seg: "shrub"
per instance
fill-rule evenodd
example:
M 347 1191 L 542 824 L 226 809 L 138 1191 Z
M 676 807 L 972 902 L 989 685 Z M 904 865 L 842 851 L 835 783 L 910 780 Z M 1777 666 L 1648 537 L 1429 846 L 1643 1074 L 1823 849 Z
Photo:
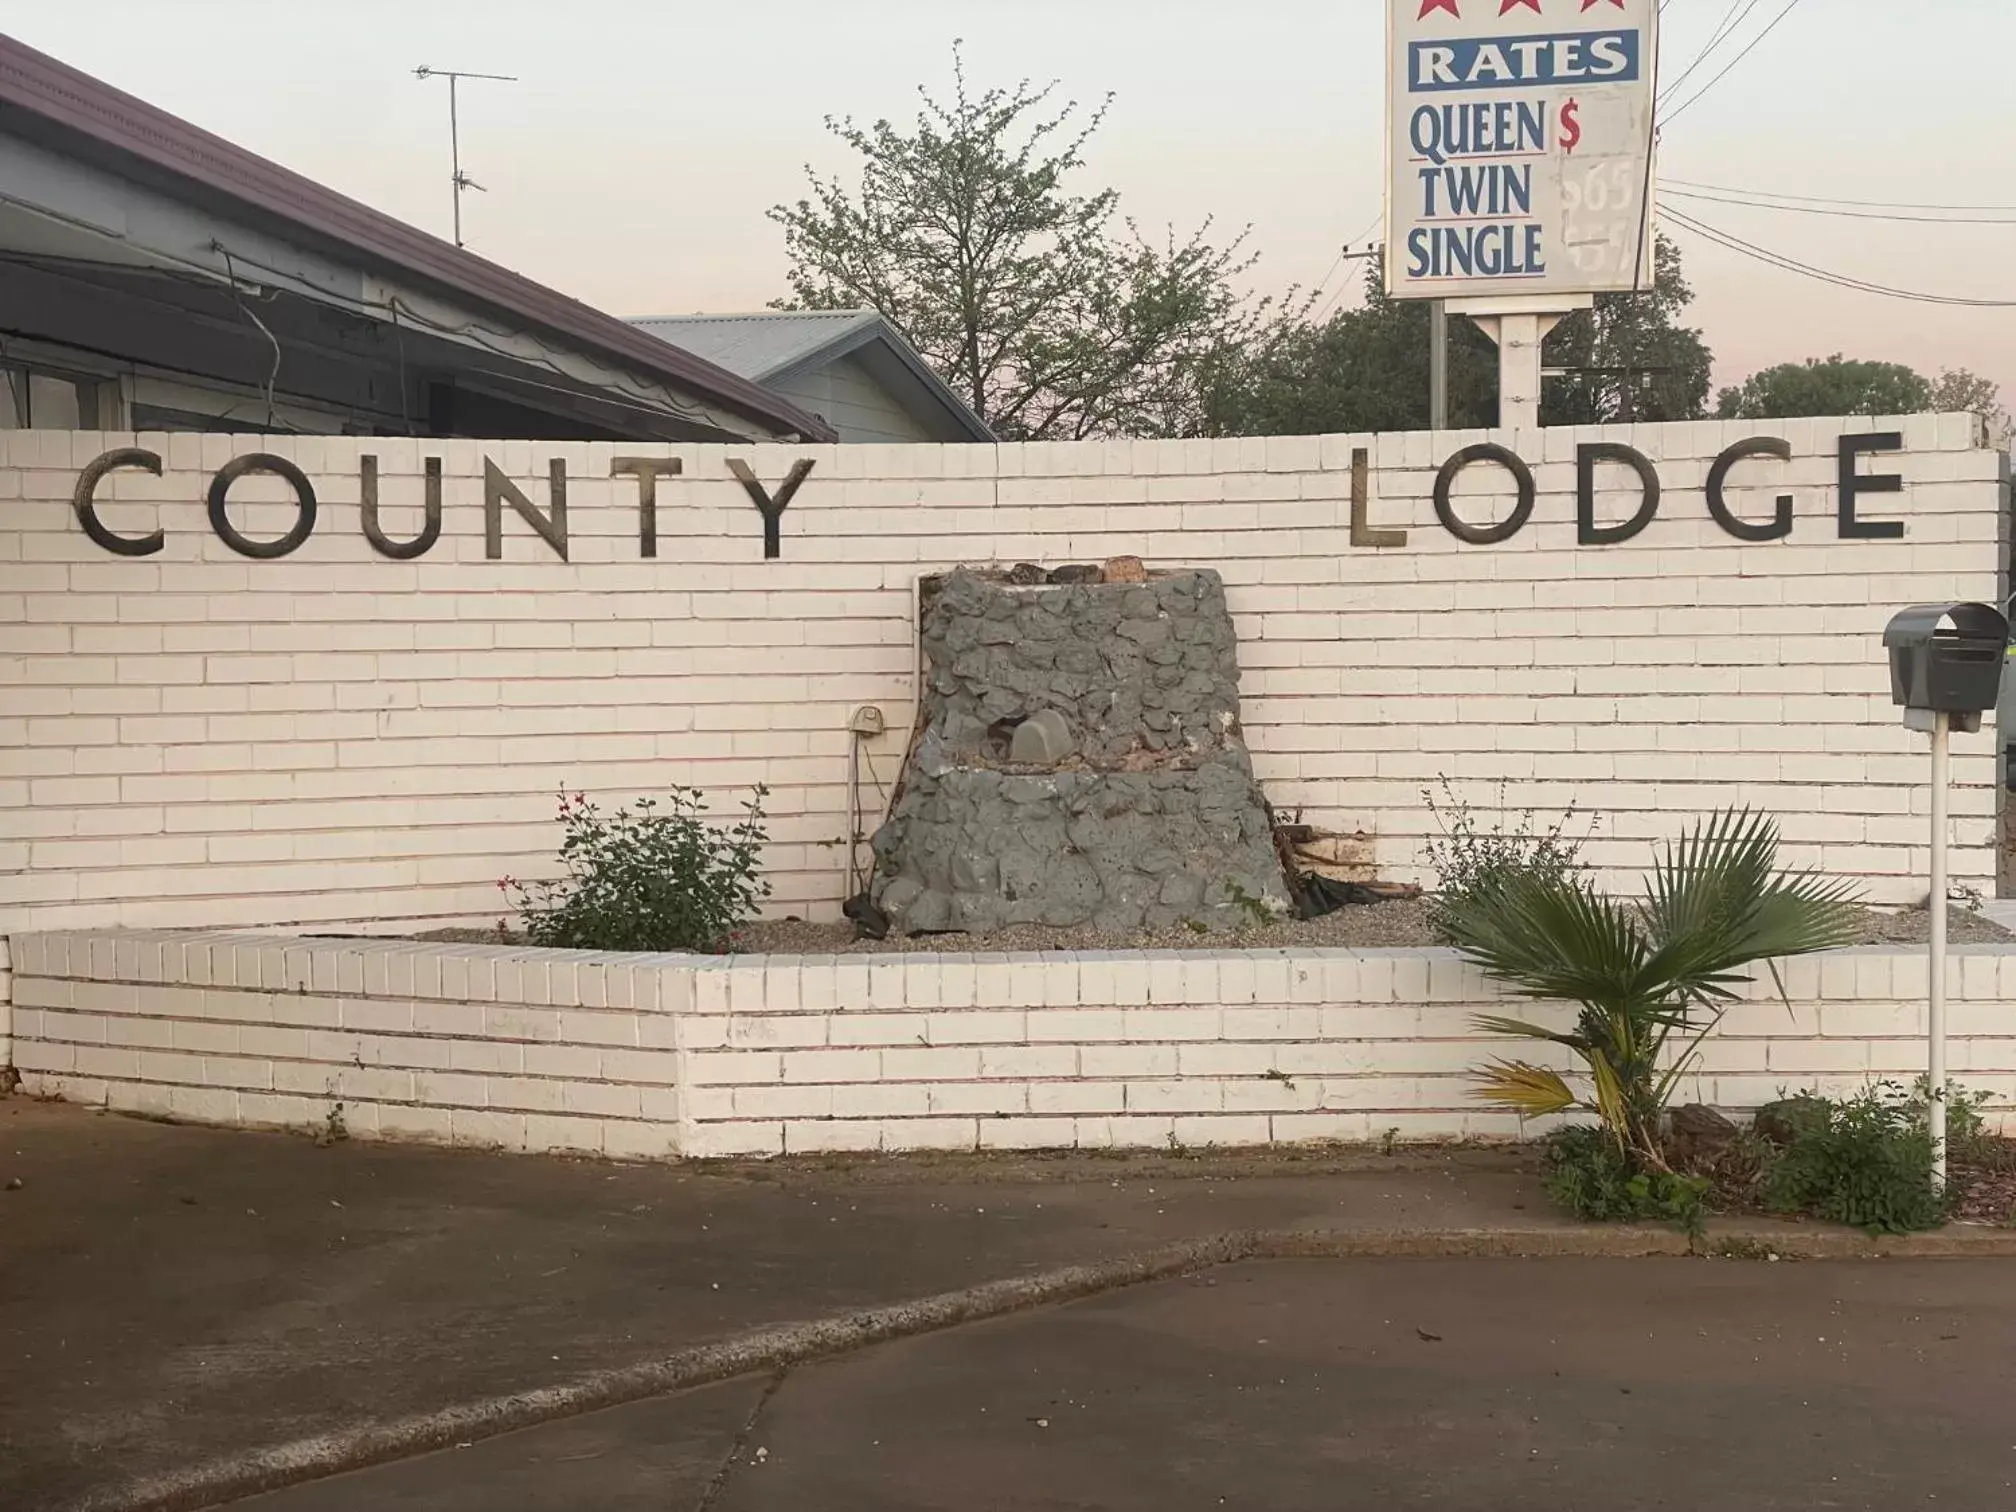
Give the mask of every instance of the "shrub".
M 1753 963 L 1836 948 L 1857 938 L 1861 922 L 1847 885 L 1777 869 L 1777 829 L 1769 819 L 1746 811 L 1726 811 L 1704 821 L 1656 857 L 1643 900 L 1634 907 L 1597 893 L 1584 879 L 1513 871 L 1483 885 L 1444 921 L 1453 943 L 1488 976 L 1525 999 L 1572 1002 L 1578 1010 L 1571 1026 L 1554 1027 L 1498 1014 L 1475 1019 L 1482 1030 L 1553 1045 L 1578 1061 L 1586 1092 L 1550 1066 L 1504 1059 L 1480 1069 L 1478 1096 L 1533 1118 L 1580 1110 L 1596 1115 L 1609 1138 L 1643 1171 L 1665 1171 L 1663 1112 L 1697 1048 L 1747 981 L 1742 969 Z
M 1708 1196 L 1714 1184 L 1707 1178 L 1645 1168 L 1600 1128 L 1583 1126 L 1558 1130 L 1546 1141 L 1543 1186 L 1552 1200 L 1585 1222 L 1671 1221 L 1697 1237 L 1704 1231 Z
M 564 833 L 559 855 L 568 875 L 559 880 L 522 882 L 507 877 L 499 886 L 516 896 L 530 943 L 556 947 L 620 951 L 710 951 L 722 949 L 734 930 L 750 920 L 770 884 L 758 876 L 764 834 L 762 805 L 768 790 L 758 785 L 741 821 L 730 824 L 702 818 L 702 794 L 675 786 L 662 806 L 650 797 L 606 814 L 583 794 L 560 793 L 559 814 Z
M 1845 1100 L 1826 1100 L 1824 1117 L 1806 1117 L 1766 1177 L 1766 1204 L 1776 1211 L 1803 1214 L 1880 1233 L 1900 1233 L 1939 1227 L 1946 1219 L 1946 1198 L 1932 1186 L 1932 1143 L 1921 1112 L 1896 1084 L 1885 1082 Z
M 1578 814 L 1573 805 L 1549 827 L 1540 829 L 1533 810 L 1524 810 L 1508 829 L 1504 809 L 1505 784 L 1499 784 L 1499 819 L 1486 829 L 1469 803 L 1455 793 L 1446 777 L 1438 779 L 1439 799 L 1435 788 L 1422 789 L 1423 798 L 1441 833 L 1424 844 L 1424 861 L 1438 878 L 1438 892 L 1429 903 L 1430 924 L 1451 944 L 1444 917 L 1465 907 L 1479 892 L 1515 875 L 1531 876 L 1548 883 L 1564 883 L 1580 874 L 1579 851 L 1597 823 L 1591 818 L 1588 833 L 1571 838 L 1568 833 Z
M 1969 1091 L 1960 1084 L 1949 1079 L 1946 1090 L 1946 1136 L 1950 1156 L 1960 1158 L 1989 1138 L 1985 1119 L 1981 1111 L 1992 1099 L 1992 1095 L 1984 1091 Z M 1930 1132 L 1930 1076 L 1921 1073 L 1914 1083 L 1905 1105 L 1915 1125 Z

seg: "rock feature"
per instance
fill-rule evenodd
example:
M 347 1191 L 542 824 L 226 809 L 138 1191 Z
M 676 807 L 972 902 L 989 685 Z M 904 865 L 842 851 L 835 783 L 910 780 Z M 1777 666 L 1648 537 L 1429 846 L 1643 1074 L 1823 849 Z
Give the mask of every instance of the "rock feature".
M 1073 751 L 1069 722 L 1054 709 L 1044 709 L 1016 725 L 1010 740 L 1009 759 L 1012 764 L 1051 767 L 1059 766 Z
M 1110 583 L 1139 584 L 1147 581 L 1146 569 L 1140 558 L 1133 556 L 1119 556 L 1108 559 L 1103 565 L 1102 572 L 1103 580 Z
M 898 933 L 986 932 L 1017 923 L 1118 932 L 1190 924 L 1202 931 L 1226 930 L 1286 915 L 1290 904 L 1265 808 L 1239 729 L 1236 640 L 1218 574 L 1201 570 L 1124 580 L 1023 586 L 964 569 L 926 584 L 924 717 L 889 820 L 874 837 L 877 867 L 872 896 Z

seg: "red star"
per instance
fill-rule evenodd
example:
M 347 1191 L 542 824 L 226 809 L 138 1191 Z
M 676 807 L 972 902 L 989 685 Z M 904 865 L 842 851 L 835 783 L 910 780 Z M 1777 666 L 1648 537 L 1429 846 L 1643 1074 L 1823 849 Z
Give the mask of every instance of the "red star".
M 1502 0 L 1500 13 L 1501 17 L 1507 14 L 1513 9 L 1521 5 L 1527 6 L 1533 10 L 1535 14 L 1541 14 L 1540 0 Z
M 1440 10 L 1445 10 L 1453 17 L 1460 20 L 1460 12 L 1457 7 L 1457 0 L 1423 0 L 1422 7 L 1416 20 L 1425 19 L 1430 13 Z
M 1599 4 L 1604 0 L 1583 0 L 1582 9 L 1585 13 Z M 1627 9 L 1625 0 L 1608 0 L 1620 9 Z

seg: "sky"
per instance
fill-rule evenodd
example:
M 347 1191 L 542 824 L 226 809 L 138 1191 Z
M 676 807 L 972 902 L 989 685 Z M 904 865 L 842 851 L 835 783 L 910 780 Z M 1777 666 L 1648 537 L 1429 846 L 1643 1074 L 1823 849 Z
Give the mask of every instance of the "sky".
M 824 132 L 825 116 L 911 118 L 917 85 L 949 86 L 952 42 L 962 38 L 973 83 L 1058 80 L 1062 96 L 1114 105 L 1090 152 L 1085 188 L 1113 187 L 1143 226 L 1249 228 L 1262 292 L 1317 284 L 1352 301 L 1359 275 L 1337 250 L 1378 236 L 1383 175 L 1384 0 L 748 0 L 715 6 L 642 0 L 95 0 L 86 6 L 0 0 L 0 30 L 331 187 L 443 236 L 451 225 L 446 85 L 412 77 L 417 65 L 517 75 L 517 83 L 468 83 L 460 90 L 463 168 L 488 191 L 464 199 L 470 249 L 620 316 L 757 309 L 785 291 L 781 234 L 764 211 L 803 192 L 805 165 L 843 170 L 849 154 Z M 1677 79 L 1732 8 L 1754 7 L 1737 32 L 1671 101 L 1706 83 L 1790 2 L 1786 19 L 1664 132 L 1660 177 L 1752 191 L 1871 201 L 1987 206 L 2016 204 L 2008 118 L 2016 7 L 2003 0 L 1665 0 L 1664 77 Z M 1679 233 L 1719 383 L 1777 362 L 1833 354 L 1984 372 L 2016 399 L 2016 309 L 1951 308 L 1854 293 L 1780 271 Z M 1869 281 L 1943 295 L 2016 302 L 2016 224 L 1942 225 L 1825 217 L 1692 202 L 1697 219 L 1796 260 Z

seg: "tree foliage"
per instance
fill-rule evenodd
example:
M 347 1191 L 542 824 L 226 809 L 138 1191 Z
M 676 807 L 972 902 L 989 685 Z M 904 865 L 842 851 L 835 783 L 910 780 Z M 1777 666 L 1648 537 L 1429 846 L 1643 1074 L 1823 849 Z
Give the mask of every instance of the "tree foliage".
M 1281 311 L 1238 358 L 1222 365 L 1209 407 L 1208 426 L 1221 435 L 1383 431 L 1425 428 L 1429 419 L 1429 311 L 1426 301 L 1394 301 L 1385 292 L 1382 266 L 1375 257 L 1368 266 L 1363 305 L 1312 323 L 1292 309 Z M 1658 246 L 1654 287 L 1640 294 L 1599 295 L 1593 309 L 1569 316 L 1547 340 L 1545 362 L 1574 370 L 1542 387 L 1543 424 L 1699 419 L 1706 411 L 1712 357 L 1699 331 L 1679 323 L 1693 296 L 1676 246 L 1662 239 Z M 1495 346 L 1471 321 L 1450 319 L 1449 420 L 1456 429 L 1497 425 L 1498 358 Z
M 1900 415 L 1924 412 L 1932 406 L 1933 386 L 1912 368 L 1892 363 L 1849 360 L 1838 353 L 1828 358 L 1779 365 L 1755 373 L 1739 387 L 1722 389 L 1718 402 L 1718 416 L 1727 419 L 1767 419 L 1858 415 Z
M 1935 381 L 1902 364 L 1849 360 L 1837 353 L 1829 358 L 1784 364 L 1760 371 L 1738 387 L 1723 389 L 1718 399 L 1718 413 L 1722 418 L 1765 419 L 1844 415 L 1895 416 L 1929 412 L 1948 414 L 1971 413 L 1982 419 L 1991 445 L 2005 449 L 2011 442 L 2012 420 L 1997 383 L 1963 368 L 1944 370 Z
M 1056 84 L 972 90 L 955 43 L 953 93 L 944 100 L 919 87 L 922 106 L 911 128 L 828 117 L 827 129 L 858 158 L 858 179 L 850 184 L 807 168 L 811 196 L 769 212 L 784 231 L 792 294 L 781 307 L 817 309 L 873 307 L 889 320 L 999 435 L 1020 439 L 1069 439 L 1118 434 L 1166 436 L 1198 434 L 1209 375 L 1253 333 L 1263 310 L 1236 287 L 1253 262 L 1241 235 L 1219 246 L 1207 221 L 1192 234 L 1150 237 L 1121 215 L 1115 190 L 1081 193 L 1075 186 L 1112 97 L 1085 114 L 1075 101 L 1053 104 Z
M 1428 420 L 1430 320 L 1426 302 L 1393 300 L 1385 293 L 1382 267 L 1374 258 L 1365 276 L 1364 303 L 1317 323 L 1284 311 L 1241 352 L 1220 365 L 1208 405 L 1207 428 L 1217 435 L 1303 434 L 1421 429 Z M 1483 427 L 1497 423 L 1497 360 L 1493 344 L 1470 322 L 1450 321 L 1450 420 L 1455 427 Z
M 1700 330 L 1680 323 L 1695 294 L 1685 277 L 1678 245 L 1662 237 L 1656 241 L 1653 285 L 1643 292 L 1597 296 L 1593 309 L 1569 315 L 1548 339 L 1544 355 L 1547 366 L 1568 369 L 1566 375 L 1544 380 L 1542 393 L 1542 422 L 1553 425 L 1677 421 L 1704 417 L 1710 395 L 1712 356 Z
M 1983 421 L 1991 445 L 1998 449 L 2008 449 L 2016 432 L 2016 424 L 2003 400 L 2001 389 L 1995 382 L 1963 368 L 1943 371 L 1939 379 L 1932 384 L 1932 407 L 1940 413 L 1973 413 Z

